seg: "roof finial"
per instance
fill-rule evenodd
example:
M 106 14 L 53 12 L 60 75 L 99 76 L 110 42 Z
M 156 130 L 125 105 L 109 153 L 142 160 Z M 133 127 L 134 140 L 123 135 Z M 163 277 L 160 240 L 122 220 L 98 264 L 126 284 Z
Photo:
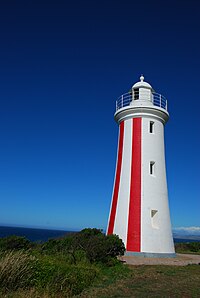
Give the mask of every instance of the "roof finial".
M 144 76 L 142 74 L 140 77 L 140 81 L 143 82 L 144 80 Z

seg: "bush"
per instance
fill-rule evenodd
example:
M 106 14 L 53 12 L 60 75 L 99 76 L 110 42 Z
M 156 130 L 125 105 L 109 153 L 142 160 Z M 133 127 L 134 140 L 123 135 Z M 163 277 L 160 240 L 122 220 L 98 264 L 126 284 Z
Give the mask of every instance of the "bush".
M 124 254 L 125 248 L 123 243 L 121 239 L 116 235 L 107 235 L 103 234 L 101 230 L 97 229 L 85 229 L 77 233 L 73 234 L 64 238 L 57 240 L 50 240 L 42 245 L 42 249 L 44 253 L 49 254 L 54 254 L 56 253 L 64 255 L 70 255 L 73 263 L 76 264 L 80 259 L 80 254 L 84 259 L 85 255 L 89 262 L 93 263 L 95 262 L 110 263 L 111 265 L 110 259 Z
M 13 236 L 15 235 L 4 238 L 0 238 L 0 250 L 4 251 L 9 250 L 19 250 L 23 249 L 26 250 L 33 246 L 33 245 L 29 240 L 24 237 L 17 236 Z
M 105 236 L 107 235 L 103 234 L 101 230 L 95 229 L 85 229 L 80 232 L 74 235 L 72 240 L 71 245 L 73 248 L 73 250 L 83 250 L 85 253 L 89 261 L 93 263 L 98 262 L 107 263 L 110 258 L 115 258 L 119 255 L 123 255 L 125 250 L 124 244 L 123 243 L 121 239 L 116 235 L 111 235 Z
M 192 242 L 188 243 L 176 243 L 175 246 L 176 252 L 200 252 L 200 242 Z
M 83 254 L 84 252 L 81 253 L 75 244 L 75 240 L 74 236 L 67 236 L 67 237 L 60 239 L 54 240 L 52 239 L 42 245 L 42 253 L 48 255 L 55 255 L 60 256 L 63 258 L 65 258 L 66 262 L 70 263 L 75 264 L 79 261 L 80 261 L 80 253 L 83 257 Z
M 200 250 L 200 242 L 191 242 L 190 245 L 190 250 L 193 252 L 199 252 Z

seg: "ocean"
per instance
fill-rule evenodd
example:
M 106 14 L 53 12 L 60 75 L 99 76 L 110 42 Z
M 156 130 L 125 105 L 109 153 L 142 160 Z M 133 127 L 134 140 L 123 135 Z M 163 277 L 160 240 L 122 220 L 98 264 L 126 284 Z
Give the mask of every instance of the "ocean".
M 28 228 L 16 227 L 12 227 L 0 226 L 0 238 L 1 238 L 13 235 L 19 236 L 23 236 L 33 242 L 44 242 L 49 240 L 49 239 L 61 237 L 73 232 L 74 231 L 54 230 L 48 229 Z M 195 239 L 174 238 L 174 242 L 176 243 L 180 243 L 193 242 L 199 241 L 199 238 L 198 240 L 194 238 Z
M 23 236 L 33 242 L 44 242 L 50 240 L 48 239 L 56 238 L 72 233 L 72 231 L 54 230 L 46 229 L 30 228 L 16 227 L 12 227 L 0 226 L 0 238 L 1 238 L 13 235 L 19 236 Z

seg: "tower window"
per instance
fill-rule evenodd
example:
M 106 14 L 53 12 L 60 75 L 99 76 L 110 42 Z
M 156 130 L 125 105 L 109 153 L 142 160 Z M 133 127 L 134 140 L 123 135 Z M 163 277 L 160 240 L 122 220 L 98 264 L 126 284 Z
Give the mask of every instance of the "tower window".
M 152 161 L 150 163 L 150 175 L 155 175 L 155 163 L 156 162 Z
M 154 133 L 154 122 L 152 121 L 150 121 L 149 127 L 149 131 L 150 133 Z
M 134 100 L 138 100 L 139 98 L 139 88 L 135 89 L 134 90 Z
M 151 212 L 151 219 L 152 227 L 156 229 L 160 228 L 159 227 L 159 221 L 158 214 L 158 210 L 152 209 Z

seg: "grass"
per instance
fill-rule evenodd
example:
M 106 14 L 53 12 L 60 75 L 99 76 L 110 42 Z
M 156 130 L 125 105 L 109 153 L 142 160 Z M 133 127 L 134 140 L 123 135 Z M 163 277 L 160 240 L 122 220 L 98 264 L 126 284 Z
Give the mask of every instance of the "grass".
M 81 293 L 86 288 L 90 286 L 95 279 L 98 272 L 98 268 L 91 264 L 84 264 L 80 263 L 76 265 L 67 263 L 65 259 L 60 258 L 56 256 L 41 256 L 37 258 L 28 252 L 21 251 L 9 251 L 1 254 L 0 263 L 0 297 L 65 297 L 69 297 Z
M 122 271 L 118 278 L 116 274 L 118 270 L 114 269 L 115 272 L 111 272 L 112 270 L 108 272 L 90 288 L 80 294 L 72 296 L 78 298 L 89 298 L 128 297 L 174 297 L 187 298 L 191 297 L 195 298 L 200 297 L 200 291 L 199 287 L 200 281 L 200 266 L 196 265 L 189 266 L 182 267 L 160 266 L 135 266 L 131 268 L 128 268 L 129 272 L 128 274 L 126 268 L 122 275 Z M 0 296 L 0 297 L 5 298 L 61 298 L 64 296 L 58 293 L 54 294 L 46 292 L 42 292 L 35 289 L 30 289 L 28 290 L 19 290 L 15 292 Z
M 96 279 L 89 275 L 87 280 L 88 284 L 81 285 L 81 281 L 85 283 L 85 276 L 83 279 L 82 275 L 87 276 L 86 267 L 78 266 L 74 272 L 71 266 L 68 272 L 65 270 L 65 274 L 69 274 L 68 277 L 77 279 L 77 273 L 78 275 L 78 284 L 73 284 L 77 289 L 73 289 L 67 286 L 63 291 L 53 286 L 51 278 L 49 285 L 51 289 L 47 287 L 37 287 L 35 286 L 27 288 L 22 284 L 20 288 L 10 288 L 9 291 L 0 293 L 0 297 L 5 298 L 61 298 L 65 297 L 96 298 L 119 297 L 191 297 L 200 297 L 200 265 L 176 266 L 166 266 L 162 265 L 146 266 L 128 266 L 117 262 L 114 266 L 108 267 L 104 265 L 95 265 L 95 275 L 97 272 Z M 62 281 L 63 275 L 58 276 L 60 282 Z M 45 273 L 48 279 L 48 265 Z M 90 278 L 94 280 L 90 284 Z M 55 276 L 56 271 L 53 274 L 54 278 Z M 59 266 L 63 267 L 60 262 Z
M 31 285 L 32 281 L 34 279 L 33 268 L 34 264 L 35 266 L 35 257 L 23 252 L 24 251 L 19 251 L 15 252 L 11 251 L 6 253 L 2 254 L 0 261 L 0 282 L 1 288 L 3 288 L 6 290 L 15 290 L 21 287 L 22 288 L 26 287 L 27 285 Z
M 76 234 L 70 237 L 56 240 L 51 240 L 41 245 L 31 244 L 26 239 L 14 236 L 3 239 L 0 239 L 0 298 L 66 298 L 70 297 L 91 298 L 127 297 L 200 297 L 200 265 L 176 266 L 159 265 L 149 266 L 129 266 L 119 262 L 116 258 L 116 251 L 124 250 L 119 239 L 111 238 L 104 238 L 99 230 L 95 229 L 85 229 L 84 233 Z M 193 253 L 199 253 L 200 249 L 200 243 L 192 243 L 188 244 L 178 244 L 175 251 L 184 253 L 188 252 Z
M 92 288 L 82 293 L 79 297 L 89 298 L 126 297 L 200 297 L 200 265 L 191 265 L 179 267 L 177 266 L 157 266 L 128 266 L 129 272 L 124 271 L 124 275 L 117 278 L 110 277 L 110 273 L 107 272 L 106 278 L 100 281 Z

